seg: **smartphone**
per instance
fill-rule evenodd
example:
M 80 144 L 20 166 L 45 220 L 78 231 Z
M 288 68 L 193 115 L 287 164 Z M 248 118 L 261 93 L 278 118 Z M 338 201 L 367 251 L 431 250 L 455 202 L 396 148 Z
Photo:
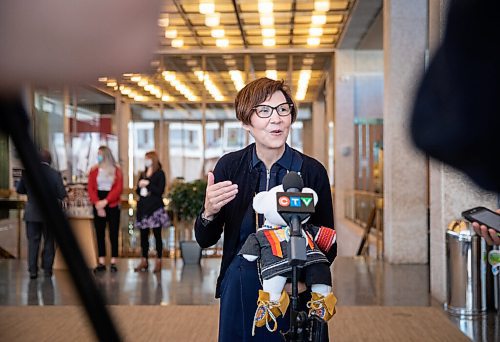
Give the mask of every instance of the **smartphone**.
M 490 228 L 494 229 L 498 232 L 500 232 L 500 214 L 493 211 L 484 207 L 476 207 L 462 212 L 462 216 L 466 219 L 471 222 L 477 222 Z

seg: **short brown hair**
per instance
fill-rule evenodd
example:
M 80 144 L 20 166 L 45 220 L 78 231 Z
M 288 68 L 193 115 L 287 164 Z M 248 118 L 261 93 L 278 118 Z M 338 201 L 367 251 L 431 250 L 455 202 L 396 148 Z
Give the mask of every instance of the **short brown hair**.
M 270 98 L 276 91 L 281 91 L 285 97 L 287 102 L 293 104 L 291 114 L 293 123 L 295 121 L 297 114 L 297 108 L 290 94 L 289 87 L 285 85 L 283 80 L 278 81 L 267 78 L 260 78 L 251 82 L 239 91 L 235 100 L 235 110 L 237 119 L 243 123 L 249 125 L 251 121 L 250 120 L 254 107 Z
M 160 164 L 158 156 L 155 150 L 146 153 L 145 156 L 146 157 L 152 160 L 152 165 L 153 173 L 161 169 L 162 169 L 161 162 Z

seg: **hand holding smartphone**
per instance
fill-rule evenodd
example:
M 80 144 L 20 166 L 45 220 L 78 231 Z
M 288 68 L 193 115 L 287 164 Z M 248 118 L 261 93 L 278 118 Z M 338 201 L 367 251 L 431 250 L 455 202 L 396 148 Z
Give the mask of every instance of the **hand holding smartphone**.
M 462 216 L 466 219 L 471 222 L 477 222 L 482 225 L 484 225 L 497 231 L 500 232 L 500 214 L 493 211 L 484 207 L 476 207 L 462 212 Z
M 472 223 L 473 227 L 477 234 L 483 237 L 489 245 L 500 245 L 500 213 L 498 213 L 483 207 L 476 207 L 462 212 L 462 216 Z

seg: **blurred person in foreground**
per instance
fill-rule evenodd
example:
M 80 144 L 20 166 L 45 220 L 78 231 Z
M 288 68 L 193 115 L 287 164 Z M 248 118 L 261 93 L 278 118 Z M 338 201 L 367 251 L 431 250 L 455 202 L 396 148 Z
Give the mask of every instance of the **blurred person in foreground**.
M 500 160 L 497 155 L 500 145 L 500 140 L 497 135 L 500 130 L 500 103 L 497 98 L 500 91 L 500 65 L 498 61 L 500 47 L 490 42 L 500 41 L 500 27 L 497 23 L 500 18 L 500 2 L 495 1 L 449 0 L 445 33 L 422 79 L 415 99 L 411 121 L 411 133 L 416 146 L 433 158 L 450 165 L 465 173 L 478 185 L 485 190 L 500 193 L 500 179 L 498 175 Z M 488 244 L 500 245 L 500 239 L 495 231 L 475 222 L 473 227 L 477 234 L 483 237 Z M 466 28 L 463 24 L 464 20 L 470 23 Z M 478 48 L 471 49 L 471 44 Z
M 36 279 L 38 276 L 38 257 L 40 244 L 42 237 L 44 241 L 42 253 L 42 266 L 45 277 L 52 277 L 55 252 L 55 245 L 53 232 L 48 226 L 44 219 L 24 174 L 17 186 L 16 191 L 20 194 L 27 194 L 28 198 L 25 208 L 24 219 L 26 222 L 26 231 L 28 242 L 28 263 L 30 279 Z M 51 187 L 56 195 L 58 200 L 62 201 L 66 196 L 66 192 L 61 175 L 57 170 L 53 169 L 50 165 L 52 161 L 51 154 L 46 150 L 41 150 L 40 153 L 42 168 L 49 186 Z
M 295 150 L 286 144 L 291 126 L 297 117 L 297 109 L 284 82 L 272 80 L 268 78 L 260 78 L 248 84 L 238 92 L 235 101 L 236 117 L 253 137 L 256 142 L 240 150 L 226 154 L 220 158 L 213 172 L 209 172 L 204 205 L 195 222 L 195 231 L 196 239 L 202 248 L 210 247 L 218 242 L 224 232 L 224 238 L 222 262 L 216 288 L 216 298 L 220 298 L 219 341 L 282 341 L 284 337 L 276 330 L 273 334 L 266 329 L 258 329 L 252 338 L 252 327 L 256 310 L 259 291 L 262 287 L 258 274 L 257 263 L 248 261 L 238 254 L 248 236 L 263 224 L 263 217 L 255 213 L 252 206 L 254 195 L 259 192 L 267 190 L 282 183 L 283 178 L 290 170 L 300 174 L 304 182 L 304 186 L 314 189 L 318 195 L 318 203 L 308 222 L 320 226 L 333 227 L 333 212 L 329 179 L 325 168 L 320 162 Z M 310 300 L 310 291 L 305 291 L 304 278 L 299 276 L 299 303 L 299 309 L 306 311 L 306 302 Z M 285 332 L 289 329 L 290 310 L 284 316 L 280 316 L 277 321 L 281 331 Z M 330 263 L 335 259 L 337 249 L 335 244 L 327 256 Z M 323 340 L 329 340 L 327 335 Z
M 169 224 L 170 220 L 165 210 L 162 196 L 164 192 L 166 182 L 166 178 L 157 154 L 154 150 L 145 154 L 145 170 L 140 174 L 136 190 L 139 197 L 137 205 L 137 215 L 136 228 L 140 229 L 140 235 L 142 255 L 141 261 L 134 270 L 143 272 L 148 270 L 149 235 L 151 231 L 153 232 L 156 246 L 156 257 L 155 266 L 152 272 L 156 273 L 161 271 L 161 260 L 163 247 L 161 233 L 161 229 Z
M 98 248 L 98 265 L 94 269 L 95 273 L 106 271 L 105 260 L 106 253 L 105 238 L 105 232 L 106 224 L 109 224 L 109 237 L 111 245 L 111 259 L 110 272 L 117 272 L 116 259 L 118 256 L 118 243 L 120 212 L 120 199 L 123 188 L 123 177 L 122 172 L 115 160 L 110 149 L 106 146 L 100 146 L 98 150 L 98 154 L 97 158 L 98 164 L 91 168 L 88 178 L 88 193 L 90 201 L 93 205 L 94 223 Z

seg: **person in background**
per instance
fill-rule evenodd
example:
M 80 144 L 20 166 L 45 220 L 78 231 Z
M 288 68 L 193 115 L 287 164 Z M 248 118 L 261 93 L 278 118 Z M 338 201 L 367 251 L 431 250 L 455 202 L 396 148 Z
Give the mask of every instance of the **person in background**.
M 148 262 L 149 240 L 150 230 L 154 234 L 156 245 L 156 260 L 153 272 L 161 272 L 161 262 L 163 246 L 161 235 L 161 228 L 169 224 L 170 220 L 165 210 L 162 196 L 164 192 L 166 181 L 165 174 L 160 163 L 156 151 L 150 151 L 145 154 L 145 170 L 140 174 L 136 190 L 139 197 L 137 205 L 137 218 L 136 227 L 140 229 L 140 235 L 142 255 L 141 261 L 134 270 L 137 271 L 147 271 L 149 266 Z
M 55 245 L 53 232 L 48 227 L 36 202 L 24 175 L 23 175 L 15 190 L 20 194 L 27 194 L 28 198 L 25 208 L 24 219 L 26 222 L 26 231 L 28 242 L 28 262 L 30 279 L 36 279 L 38 276 L 38 261 L 39 249 L 42 236 L 44 240 L 44 244 L 42 254 L 42 266 L 45 277 L 52 277 L 53 272 L 52 270 L 55 254 Z M 62 179 L 61 174 L 50 166 L 52 159 L 50 153 L 46 150 L 40 150 L 40 156 L 42 163 L 42 169 L 45 174 L 45 178 L 56 195 L 58 200 L 62 201 L 66 196 L 66 191 Z
M 481 225 L 477 222 L 473 222 L 472 225 L 475 231 L 479 236 L 483 237 L 488 245 L 496 245 L 496 246 L 500 245 L 500 235 L 499 237 L 497 231 L 488 227 L 484 225 Z M 500 208 L 495 211 L 500 214 Z
M 236 118 L 241 121 L 243 126 L 255 139 L 255 143 L 241 150 L 229 153 L 221 157 L 213 172 L 209 172 L 204 205 L 195 222 L 195 231 L 196 239 L 202 248 L 210 247 L 216 243 L 224 232 L 223 254 L 220 273 L 217 281 L 216 298 L 220 298 L 219 341 L 282 341 L 283 338 L 279 332 L 270 333 L 267 329 L 258 329 L 255 338 L 251 336 L 254 317 L 257 306 L 258 292 L 262 287 L 258 277 L 257 263 L 248 261 L 238 254 L 247 237 L 263 224 L 262 214 L 257 218 L 252 206 L 255 193 L 268 190 L 277 185 L 282 184 L 283 177 L 290 171 L 299 172 L 304 182 L 304 186 L 314 189 L 318 195 L 318 203 L 308 223 L 333 228 L 333 212 L 330 185 L 325 167 L 320 162 L 289 147 L 286 143 L 292 123 L 297 119 L 297 109 L 284 82 L 261 78 L 248 84 L 239 91 L 235 100 Z M 301 309 L 306 311 L 306 303 L 310 298 L 310 293 L 304 292 L 305 284 L 301 282 L 298 290 L 302 292 L 300 300 Z M 289 312 L 283 317 L 278 318 L 279 329 L 287 332 L 289 324 Z M 337 248 L 335 243 L 327 255 L 330 264 L 335 259 Z M 323 336 L 323 341 L 327 340 L 329 336 Z
M 94 269 L 94 273 L 106 271 L 105 260 L 106 253 L 105 240 L 105 232 L 106 224 L 109 223 L 109 237 L 111 245 L 111 259 L 110 272 L 117 272 L 116 259 L 118 255 L 118 243 L 120 212 L 120 199 L 123 188 L 123 179 L 122 172 L 116 163 L 111 151 L 107 146 L 100 146 L 98 150 L 98 154 L 97 158 L 98 164 L 91 168 L 88 178 L 88 193 L 90 201 L 93 205 L 94 223 L 98 248 L 98 266 Z

